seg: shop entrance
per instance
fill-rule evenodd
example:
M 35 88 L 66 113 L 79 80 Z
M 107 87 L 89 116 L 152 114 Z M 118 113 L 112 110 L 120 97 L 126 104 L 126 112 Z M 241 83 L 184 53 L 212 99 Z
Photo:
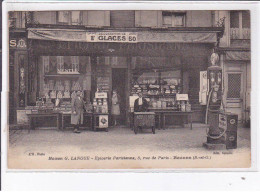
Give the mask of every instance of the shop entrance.
M 120 97 L 120 116 L 119 120 L 120 124 L 126 124 L 126 76 L 126 69 L 124 68 L 112 68 L 112 90 L 116 89 Z

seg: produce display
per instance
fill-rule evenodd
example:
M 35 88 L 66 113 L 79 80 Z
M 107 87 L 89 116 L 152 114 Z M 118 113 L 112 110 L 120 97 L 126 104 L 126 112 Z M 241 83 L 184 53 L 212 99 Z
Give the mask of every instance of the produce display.
M 182 90 L 182 85 L 180 77 L 170 77 L 168 74 L 168 77 L 159 76 L 159 74 L 146 73 L 147 76 L 141 75 L 133 75 L 133 78 L 131 90 L 131 96 L 138 96 L 138 92 L 142 92 L 143 96 L 147 99 L 149 103 L 149 107 L 153 109 L 169 109 L 179 111 L 190 111 L 191 110 L 190 105 L 187 101 L 180 101 L 176 99 L 176 94 L 181 94 Z M 184 102 L 184 108 L 181 106 Z M 186 109 L 186 104 L 187 106 L 187 110 Z
M 174 79 L 163 79 L 159 81 L 153 79 L 149 80 L 150 79 L 139 81 L 134 81 L 132 84 L 131 94 L 133 95 L 137 95 L 140 91 L 141 92 L 145 95 L 157 95 L 172 94 L 181 93 L 181 81 L 180 79 L 176 79 L 172 78 Z

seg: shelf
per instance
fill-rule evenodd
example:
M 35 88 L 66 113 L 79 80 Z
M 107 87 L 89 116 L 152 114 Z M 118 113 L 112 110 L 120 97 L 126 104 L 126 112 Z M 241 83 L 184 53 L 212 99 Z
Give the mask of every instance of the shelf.
M 67 98 L 63 98 L 65 97 L 61 98 L 58 99 L 71 99 L 73 97 Z M 47 98 L 53 100 L 57 98 Z M 42 99 L 46 99 L 46 97 L 41 97 Z
M 77 78 L 82 74 L 45 74 L 44 77 L 51 78 L 66 78 L 64 77 L 69 78 Z
M 171 93 L 173 94 L 144 94 L 145 98 L 146 96 L 149 97 L 163 97 L 176 96 L 176 93 Z

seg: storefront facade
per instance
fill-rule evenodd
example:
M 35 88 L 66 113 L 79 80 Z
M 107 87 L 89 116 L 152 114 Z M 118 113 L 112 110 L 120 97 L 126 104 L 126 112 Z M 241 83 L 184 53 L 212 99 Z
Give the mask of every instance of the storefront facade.
M 112 89 L 116 89 L 121 97 L 121 118 L 122 124 L 129 124 L 132 110 L 132 96 L 136 96 L 138 92 L 142 91 L 149 102 L 150 107 L 173 108 L 177 107 L 176 94 L 188 94 L 189 101 L 193 114 L 193 122 L 205 122 L 205 104 L 200 104 L 199 98 L 200 86 L 200 71 L 206 71 L 210 64 L 209 60 L 214 48 L 218 45 L 223 32 L 223 27 L 183 27 L 162 29 L 140 28 L 108 28 L 98 29 L 78 27 L 67 27 L 54 25 L 28 25 L 26 29 L 27 33 L 26 41 L 27 47 L 24 53 L 26 57 L 24 74 L 21 73 L 23 67 L 17 66 L 16 75 L 20 72 L 18 78 L 15 82 L 15 87 L 21 89 L 13 89 L 17 92 L 16 107 L 17 123 L 26 123 L 26 112 L 29 112 L 42 101 L 46 102 L 47 97 L 51 103 L 48 108 L 54 108 L 56 98 L 62 99 L 63 104 L 57 110 L 69 112 L 69 104 L 74 92 L 78 90 L 84 91 L 84 97 L 85 101 L 92 104 L 95 97 L 95 92 L 100 89 L 108 94 L 108 113 L 110 110 Z M 23 87 L 27 88 L 21 91 Z
M 141 84 L 159 85 L 160 91 L 153 93 L 148 93 L 148 91 L 143 91 L 150 100 L 174 101 L 174 97 L 176 93 L 184 93 L 189 94 L 190 102 L 194 112 L 194 120 L 198 122 L 203 122 L 205 113 L 203 107 L 198 104 L 199 82 L 199 77 L 200 71 L 206 70 L 209 64 L 208 60 L 217 41 L 217 37 L 221 30 L 219 27 L 214 29 L 206 29 L 205 32 L 177 32 L 173 31 L 167 32 L 131 32 L 132 36 L 136 38 L 135 43 L 129 42 L 118 43 L 118 39 L 109 39 L 109 37 L 124 37 L 129 32 L 118 32 L 112 31 L 108 32 L 94 33 L 99 38 L 93 42 L 88 42 L 88 40 L 51 41 L 47 38 L 37 37 L 35 30 L 28 29 L 28 55 L 30 72 L 28 72 L 28 89 L 26 97 L 26 106 L 33 106 L 41 99 L 46 97 L 46 91 L 50 98 L 56 98 L 59 94 L 62 98 L 65 96 L 64 91 L 70 91 L 66 98 L 70 99 L 73 91 L 80 90 L 84 91 L 86 101 L 93 103 L 94 94 L 100 86 L 104 92 L 108 92 L 108 99 L 111 100 L 111 94 L 113 89 L 117 89 L 122 99 L 121 109 L 122 111 L 122 119 L 125 123 L 129 123 L 130 102 L 129 97 L 138 94 L 133 85 Z M 79 75 L 65 75 L 57 74 L 57 70 L 58 66 L 67 66 L 78 66 Z M 71 34 L 75 35 L 75 31 L 67 33 L 69 31 L 55 29 L 56 34 L 62 34 L 67 37 Z M 105 36 L 101 38 L 99 34 L 110 34 Z M 55 95 L 51 96 L 51 91 L 56 91 Z M 36 29 L 37 33 L 42 34 L 40 29 Z M 171 90 L 169 86 L 173 86 L 175 88 Z M 147 33 L 151 38 L 147 39 Z M 47 29 L 45 30 L 55 31 L 51 29 Z M 176 40 L 173 35 L 177 35 Z

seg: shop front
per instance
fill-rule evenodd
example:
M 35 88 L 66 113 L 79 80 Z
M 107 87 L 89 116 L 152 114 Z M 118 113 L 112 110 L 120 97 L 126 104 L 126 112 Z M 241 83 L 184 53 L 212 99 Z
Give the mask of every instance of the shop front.
M 24 115 L 40 114 L 60 114 L 59 118 L 54 117 L 49 119 L 60 119 L 57 123 L 58 128 L 69 126 L 71 110 L 71 99 L 76 95 L 76 91 L 81 91 L 88 108 L 85 123 L 101 122 L 101 120 L 95 121 L 88 115 L 93 114 L 99 114 L 108 117 L 102 117 L 110 121 L 103 125 L 107 128 L 111 119 L 111 98 L 113 89 L 117 91 L 120 97 L 120 125 L 130 125 L 133 105 L 138 93 L 142 92 L 149 104 L 148 110 L 153 112 L 162 111 L 190 112 L 194 122 L 204 122 L 205 114 L 205 107 L 199 102 L 200 82 L 200 71 L 207 70 L 211 54 L 218 41 L 218 37 L 223 29 L 217 28 L 202 29 L 198 31 L 185 31 L 181 32 L 171 31 L 163 31 L 99 32 L 91 32 L 84 30 L 42 29 L 28 28 L 28 72 L 26 76 L 27 81 L 25 98 Z M 163 124 L 179 124 L 179 118 L 171 117 Z M 39 121 L 42 128 L 53 124 Z

